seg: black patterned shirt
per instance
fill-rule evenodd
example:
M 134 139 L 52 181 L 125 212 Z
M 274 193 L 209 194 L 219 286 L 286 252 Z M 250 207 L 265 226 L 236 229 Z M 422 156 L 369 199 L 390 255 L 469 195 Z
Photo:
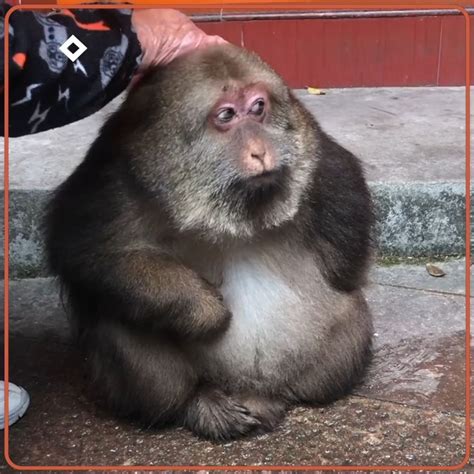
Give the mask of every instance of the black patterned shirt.
M 9 136 L 31 134 L 57 127 L 79 120 L 97 111 L 122 92 L 129 84 L 140 62 L 142 52 L 131 22 L 131 10 L 88 9 L 72 10 L 63 8 L 57 11 L 47 10 L 28 11 L 24 10 L 14 11 L 10 17 L 8 33 L 9 37 Z M 78 44 L 82 43 L 87 49 L 73 62 L 59 49 L 68 39 L 81 42 L 68 48 L 71 53 L 76 53 Z M 6 31 L 4 18 L 9 6 L 2 4 L 0 8 L 0 37 L 3 48 Z M 1 54 L 1 83 L 3 87 L 4 69 L 3 54 Z M 3 114 L 0 135 L 4 135 Z

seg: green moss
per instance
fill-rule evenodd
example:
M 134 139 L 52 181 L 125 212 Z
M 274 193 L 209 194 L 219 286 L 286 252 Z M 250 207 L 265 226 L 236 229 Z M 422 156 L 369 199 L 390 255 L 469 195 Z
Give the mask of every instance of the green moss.
M 429 263 L 438 263 L 450 261 L 458 260 L 465 257 L 462 255 L 452 255 L 446 256 L 437 255 L 433 256 L 408 257 L 390 256 L 381 256 L 376 259 L 376 264 L 380 266 L 385 266 L 385 267 L 403 264 L 407 264 L 418 265 Z

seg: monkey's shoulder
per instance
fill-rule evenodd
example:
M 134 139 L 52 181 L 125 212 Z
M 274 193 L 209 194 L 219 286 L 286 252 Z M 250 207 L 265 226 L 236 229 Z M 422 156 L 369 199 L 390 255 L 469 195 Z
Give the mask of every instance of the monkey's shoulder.
M 365 178 L 362 163 L 356 156 L 322 131 L 320 138 L 320 155 L 307 192 L 303 199 L 295 222 L 307 247 L 312 249 L 321 258 L 323 273 L 335 288 L 344 291 L 352 291 L 362 286 L 365 282 L 367 270 L 373 254 L 373 228 L 375 220 L 374 208 L 370 191 Z

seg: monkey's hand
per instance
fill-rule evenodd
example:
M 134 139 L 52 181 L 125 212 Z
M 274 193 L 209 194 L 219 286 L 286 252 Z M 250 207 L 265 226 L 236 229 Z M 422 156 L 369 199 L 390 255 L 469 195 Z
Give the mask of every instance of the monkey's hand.
M 222 295 L 212 285 L 201 279 L 201 286 L 190 292 L 183 298 L 181 310 L 184 317 L 177 317 L 174 322 L 175 330 L 184 337 L 188 339 L 206 339 L 214 337 L 227 329 L 231 318 L 231 313 L 225 306 Z
M 151 250 L 135 250 L 101 259 L 104 266 L 109 267 L 105 283 L 101 274 L 102 282 L 113 289 L 119 300 L 118 310 L 121 315 L 144 329 L 159 330 L 168 330 L 181 339 L 199 339 L 212 337 L 225 330 L 229 324 L 231 315 L 217 289 L 203 279 L 198 274 L 169 256 L 158 254 Z M 113 264 L 109 261 L 113 257 Z

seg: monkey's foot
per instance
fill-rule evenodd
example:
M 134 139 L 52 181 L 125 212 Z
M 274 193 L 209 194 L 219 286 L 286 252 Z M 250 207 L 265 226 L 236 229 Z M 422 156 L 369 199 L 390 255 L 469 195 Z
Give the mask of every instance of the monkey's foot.
M 238 438 L 250 433 L 260 427 L 261 423 L 258 418 L 253 415 L 248 408 L 231 397 L 216 389 L 206 389 L 200 391 L 188 406 L 185 418 L 185 425 L 197 436 L 215 441 L 223 441 Z
M 247 408 L 254 418 L 255 418 L 259 421 L 259 425 L 253 430 L 252 434 L 261 434 L 275 429 L 284 418 L 287 408 L 287 404 L 283 401 L 268 398 L 256 395 L 241 395 L 235 398 L 241 404 Z

